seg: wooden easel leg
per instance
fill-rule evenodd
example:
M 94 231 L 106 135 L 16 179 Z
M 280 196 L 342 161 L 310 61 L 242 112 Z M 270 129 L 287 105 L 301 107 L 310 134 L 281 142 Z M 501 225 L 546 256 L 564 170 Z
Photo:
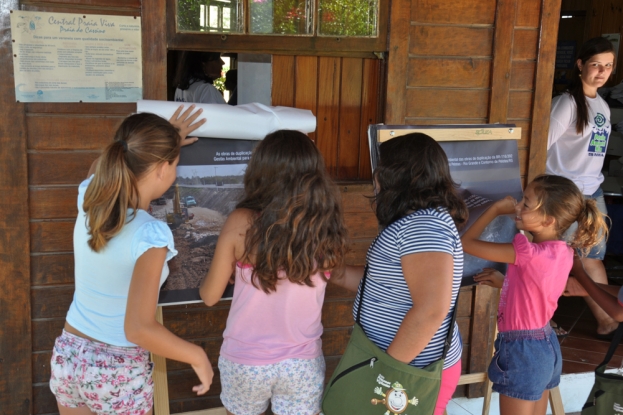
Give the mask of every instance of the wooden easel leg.
M 490 406 L 492 393 L 492 383 L 487 377 L 486 383 L 486 387 L 483 404 L 483 409 L 482 414 L 484 415 L 488 415 L 490 410 Z
M 157 355 L 151 354 L 151 359 L 155 366 L 153 371 L 154 391 L 154 415 L 170 415 L 168 389 L 167 377 L 166 360 L 165 358 Z M 162 307 L 157 307 L 156 314 L 156 319 L 159 323 L 163 324 L 163 316 Z
M 550 405 L 553 415 L 565 415 L 565 413 L 561 395 L 559 387 L 554 387 L 556 388 L 550 389 L 549 398 Z
M 491 399 L 492 393 L 492 384 L 487 375 L 486 382 L 486 388 L 484 396 L 483 404 L 483 408 L 482 415 L 488 415 L 490 410 Z M 497 337 L 498 333 L 497 318 L 496 321 L 495 326 L 492 334 L 490 356 L 493 357 L 495 349 L 494 348 L 494 343 Z M 500 298 L 501 290 L 498 290 L 496 304 L 498 304 Z

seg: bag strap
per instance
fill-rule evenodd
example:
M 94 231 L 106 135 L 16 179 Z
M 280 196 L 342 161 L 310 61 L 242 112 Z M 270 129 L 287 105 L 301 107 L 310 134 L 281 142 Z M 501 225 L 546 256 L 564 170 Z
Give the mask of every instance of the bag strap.
M 448 333 L 444 342 L 444 347 L 442 357 L 444 360 L 451 345 L 455 326 L 456 317 L 458 302 L 459 294 L 457 294 L 451 320 L 450 325 L 448 329 Z M 358 303 L 357 310 L 355 318 L 355 322 L 359 325 L 364 333 L 365 335 L 365 331 L 363 327 L 360 322 L 361 307 L 363 302 L 365 286 L 367 281 L 368 269 L 369 267 L 367 262 L 364 269 L 364 274 L 362 278 L 361 287 L 358 293 Z M 373 242 L 370 248 L 371 250 L 373 248 L 378 238 L 378 236 Z M 623 327 L 622 323 L 619 327 Z
M 623 338 L 623 323 L 620 323 L 618 327 L 615 332 L 614 336 L 604 360 L 598 367 L 607 365 L 610 361 L 614 354 L 619 344 Z

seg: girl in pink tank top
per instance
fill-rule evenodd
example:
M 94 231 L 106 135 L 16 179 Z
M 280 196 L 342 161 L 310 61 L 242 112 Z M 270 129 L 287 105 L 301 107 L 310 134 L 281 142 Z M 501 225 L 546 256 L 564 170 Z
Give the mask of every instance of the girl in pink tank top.
M 234 293 L 225 331 L 219 361 L 222 390 L 221 399 L 228 413 L 236 415 L 258 415 L 265 412 L 270 401 L 274 414 L 319 414 L 323 388 L 325 367 L 320 338 L 322 334 L 321 311 L 330 270 L 342 266 L 346 249 L 346 230 L 343 222 L 340 193 L 328 175 L 321 154 L 309 138 L 301 132 L 282 130 L 268 135 L 255 149 L 244 176 L 245 195 L 227 220 L 219 237 L 211 267 L 200 288 L 201 297 L 208 306 L 218 303 L 231 277 L 235 280 Z
M 549 323 L 557 306 L 558 299 L 563 292 L 573 263 L 574 249 L 581 255 L 597 244 L 608 231 L 594 200 L 585 198 L 573 182 L 561 176 L 541 175 L 529 184 L 524 192 L 523 199 L 518 203 L 510 196 L 495 203 L 477 219 L 461 238 L 464 252 L 487 260 L 509 264 L 506 276 L 489 268 L 474 278 L 477 282 L 502 289 L 498 311 L 499 334 L 495 342 L 495 353 L 488 370 L 488 375 L 493 384 L 493 390 L 500 393 L 500 410 L 502 415 L 537 415 L 546 413 L 549 390 L 559 385 L 562 366 L 562 359 L 558 340 Z M 517 234 L 511 243 L 496 243 L 483 241 L 478 239 L 487 225 L 498 215 L 514 214 L 517 229 L 532 233 L 533 238 L 531 242 L 522 234 Z M 562 240 L 565 232 L 574 222 L 578 222 L 578 229 L 568 243 Z

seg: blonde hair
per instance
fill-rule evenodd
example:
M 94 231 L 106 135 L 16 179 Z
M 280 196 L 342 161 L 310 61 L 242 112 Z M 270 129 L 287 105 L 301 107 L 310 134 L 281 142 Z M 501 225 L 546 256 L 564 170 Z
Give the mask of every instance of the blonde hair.
M 561 238 L 565 232 L 574 222 L 578 222 L 578 229 L 568 243 L 572 248 L 580 250 L 584 255 L 604 238 L 608 236 L 608 227 L 603 214 L 599 210 L 595 200 L 586 198 L 572 181 L 564 177 L 553 175 L 541 175 L 534 179 L 534 191 L 538 200 L 536 209 L 540 210 L 544 215 L 555 218 L 558 237 Z
M 139 198 L 137 182 L 156 165 L 164 162 L 171 163 L 178 157 L 180 150 L 180 136 L 176 129 L 167 121 L 153 114 L 141 113 L 132 115 L 126 118 L 116 132 L 114 141 L 106 147 L 98 161 L 94 177 L 86 191 L 83 206 L 86 215 L 90 238 L 87 243 L 96 253 L 104 248 L 110 239 L 120 232 L 126 222 L 127 209 L 132 209 L 131 220 L 133 219 L 139 204 Z

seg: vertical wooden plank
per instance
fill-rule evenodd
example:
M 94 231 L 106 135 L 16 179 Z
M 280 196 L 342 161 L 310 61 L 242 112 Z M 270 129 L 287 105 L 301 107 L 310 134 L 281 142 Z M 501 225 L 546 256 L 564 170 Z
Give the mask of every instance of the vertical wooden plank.
M 584 41 L 594 37 L 601 36 L 602 32 L 601 30 L 605 7 L 610 3 L 605 0 L 593 0 L 589 2 L 589 6 L 587 11 L 587 15 L 586 32 L 584 37 Z
M 363 60 L 359 58 L 343 58 L 342 63 L 340 113 L 340 123 L 338 140 L 338 168 L 337 177 L 341 179 L 353 179 L 357 178 L 359 167 L 359 149 L 361 118 L 362 84 L 363 68 Z
M 317 112 L 317 93 L 318 71 L 318 57 L 312 56 L 297 56 L 295 62 L 295 97 L 294 106 L 298 108 L 311 110 L 315 116 Z M 315 141 L 315 132 L 308 135 Z
M 166 32 L 167 23 L 166 0 L 143 0 L 141 11 L 142 16 L 141 20 L 142 26 L 142 60 L 143 82 L 143 98 L 155 100 L 167 100 L 167 41 Z M 169 16 L 170 19 L 174 19 L 174 16 Z
M 492 331 L 495 330 L 492 326 L 492 321 L 491 316 L 496 314 L 497 308 L 497 290 L 487 286 L 479 285 L 475 287 L 471 333 L 470 349 L 471 353 L 469 363 L 468 373 L 486 372 L 491 358 L 490 349 L 489 345 Z M 484 383 L 469 385 L 467 389 L 467 397 L 471 398 L 484 396 L 486 384 Z
M 385 104 L 385 123 L 390 124 L 402 125 L 405 123 L 406 111 L 406 84 L 408 77 L 409 42 L 411 7 L 411 1 L 394 1 L 391 8 L 388 67 L 387 88 L 387 98 Z
M 293 107 L 294 105 L 295 87 L 294 77 L 295 69 L 295 57 L 293 56 L 273 55 L 272 66 L 272 106 L 284 106 Z
M 154 390 L 154 415 L 170 415 L 168 386 L 167 381 L 167 371 L 166 358 L 151 353 L 151 359 L 154 364 L 153 374 Z M 163 317 L 163 311 L 160 305 L 156 310 L 156 319 L 160 324 L 164 324 Z
M 0 285 L 3 291 L 0 307 L 0 367 L 0 413 L 7 414 L 32 414 L 32 351 L 30 299 L 30 275 L 28 205 L 28 187 L 26 145 L 26 130 L 24 104 L 16 103 L 14 93 L 14 79 L 12 55 L 12 43 L 10 27 L 10 9 L 20 10 L 20 2 L 16 0 L 0 0 L 0 64 L 4 75 L 0 76 L 0 159 L 0 230 Z
M 318 90 L 317 113 L 317 128 L 316 143 L 325 160 L 326 166 L 331 175 L 335 176 L 337 172 L 338 143 L 337 136 L 340 115 L 339 111 L 340 93 L 341 69 L 341 59 L 336 57 L 320 57 L 318 68 Z
M 364 59 L 363 64 L 362 94 L 361 103 L 361 121 L 359 155 L 359 168 L 358 179 L 362 180 L 371 179 L 372 173 L 369 150 L 368 135 L 368 125 L 378 123 L 377 117 L 379 88 L 380 78 L 380 60 Z
M 489 123 L 505 123 L 507 120 L 507 115 L 509 96 L 513 43 L 514 27 L 517 4 L 517 0 L 499 0 L 497 4 L 493 51 L 493 67 L 492 72 L 491 95 L 489 105 Z
M 534 97 L 534 103 L 532 111 L 532 121 L 528 171 L 528 183 L 545 171 L 547 141 L 551 106 L 551 90 L 553 81 L 557 42 L 556 44 L 561 6 L 561 0 L 543 0 L 539 34 L 539 42 Z

